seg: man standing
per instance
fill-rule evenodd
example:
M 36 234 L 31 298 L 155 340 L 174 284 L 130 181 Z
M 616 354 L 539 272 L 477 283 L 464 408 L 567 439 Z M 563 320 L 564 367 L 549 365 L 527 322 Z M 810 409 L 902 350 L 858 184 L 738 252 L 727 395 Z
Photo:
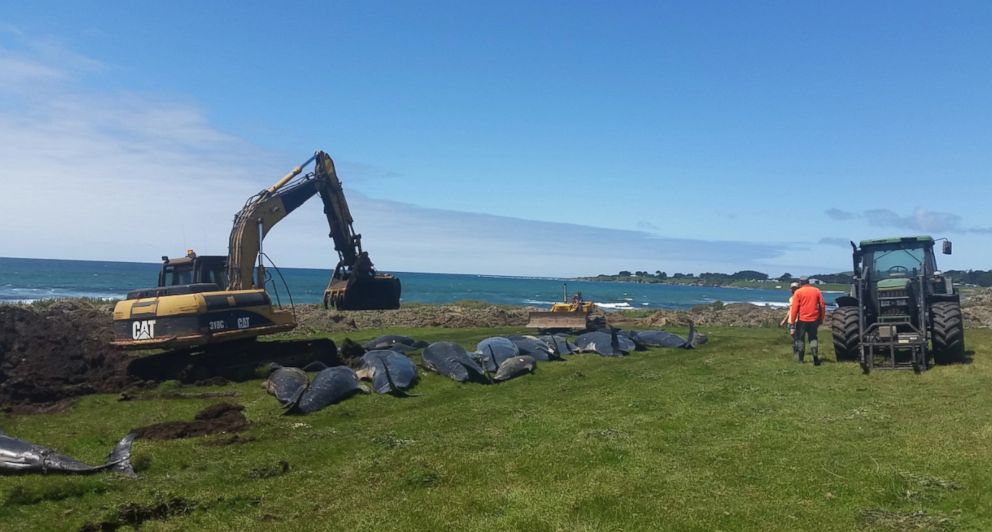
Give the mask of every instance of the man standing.
M 809 284 L 809 277 L 800 277 L 800 286 L 793 295 L 790 307 L 790 331 L 793 335 L 795 344 L 795 357 L 798 362 L 803 363 L 805 351 L 804 344 L 804 337 L 808 341 L 815 366 L 821 365 L 818 352 L 817 328 L 823 322 L 825 314 L 825 305 L 821 290 Z
M 791 310 L 795 293 L 800 286 L 798 282 L 794 281 L 790 284 L 791 293 L 788 302 L 788 308 L 786 316 L 780 321 L 780 327 L 784 326 L 788 323 L 790 335 L 793 339 L 792 345 L 794 356 L 797 356 L 796 345 L 794 335 L 793 324 L 795 324 Z

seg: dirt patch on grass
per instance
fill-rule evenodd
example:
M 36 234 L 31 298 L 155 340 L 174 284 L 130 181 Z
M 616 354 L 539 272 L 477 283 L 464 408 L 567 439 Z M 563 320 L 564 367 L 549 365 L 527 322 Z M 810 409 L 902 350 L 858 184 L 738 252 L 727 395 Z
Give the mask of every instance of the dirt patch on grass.
M 84 394 L 117 392 L 137 382 L 125 372 L 130 358 L 123 352 L 109 345 L 111 337 L 112 310 L 109 304 L 101 305 L 83 301 L 65 300 L 39 308 L 14 305 L 0 305 L 0 402 L 7 407 L 29 404 L 51 404 Z
M 135 503 L 129 503 L 119 506 L 112 518 L 96 523 L 88 523 L 80 528 L 80 532 L 115 531 L 124 526 L 140 529 L 142 524 L 151 520 L 164 520 L 174 516 L 187 514 L 195 509 L 195 505 L 190 500 L 175 496 L 158 503 L 147 505 Z
M 247 421 L 243 413 L 244 406 L 228 403 L 218 403 L 208 407 L 196 414 L 192 422 L 174 421 L 160 423 L 137 428 L 132 431 L 140 438 L 155 440 L 167 440 L 223 433 L 239 432 L 247 428 Z
M 340 365 L 335 344 L 329 339 L 300 340 L 246 344 L 223 344 L 225 348 L 206 357 L 184 350 L 140 356 L 112 347 L 112 304 L 81 300 L 60 300 L 31 305 L 0 305 L 0 408 L 9 413 L 24 414 L 57 412 L 73 404 L 74 398 L 87 394 L 129 392 L 129 396 L 141 396 L 134 390 L 146 389 L 163 380 L 173 379 L 188 383 L 214 385 L 254 378 L 257 367 L 271 360 L 286 365 L 305 365 L 308 361 L 319 360 L 329 365 Z

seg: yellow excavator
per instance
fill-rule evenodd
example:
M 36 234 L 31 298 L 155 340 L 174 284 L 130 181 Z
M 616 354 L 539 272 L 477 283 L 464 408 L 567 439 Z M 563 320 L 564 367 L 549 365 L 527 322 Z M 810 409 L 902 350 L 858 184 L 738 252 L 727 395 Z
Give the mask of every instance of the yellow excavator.
M 275 308 L 266 289 L 268 278 L 263 261 L 263 240 L 274 225 L 315 195 L 321 198 L 339 260 L 324 294 L 324 305 L 343 310 L 399 309 L 401 286 L 398 278 L 375 271 L 367 252 L 362 250 L 361 235 L 354 232 L 353 220 L 331 157 L 318 150 L 313 156 L 266 189 L 251 197 L 235 216 L 227 256 L 198 256 L 191 250 L 182 258 L 164 257 L 156 287 L 129 291 L 126 299 L 115 306 L 113 317 L 114 345 L 128 349 L 177 348 L 214 344 L 291 330 L 297 325 L 292 309 Z M 314 170 L 301 176 L 310 163 L 314 163 Z

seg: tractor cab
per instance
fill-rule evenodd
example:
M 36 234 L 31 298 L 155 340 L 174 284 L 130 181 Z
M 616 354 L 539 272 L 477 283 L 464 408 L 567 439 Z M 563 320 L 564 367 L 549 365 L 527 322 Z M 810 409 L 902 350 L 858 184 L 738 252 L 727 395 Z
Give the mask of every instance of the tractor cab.
M 929 237 L 907 237 L 907 238 L 866 241 L 862 241 L 860 247 L 861 262 L 860 273 L 866 284 L 864 296 L 871 306 L 870 313 L 876 315 L 878 322 L 903 324 L 898 329 L 908 333 L 909 324 L 917 321 L 920 306 L 920 298 L 925 286 L 936 270 L 933 254 L 933 239 Z
M 936 266 L 933 237 L 918 236 L 887 239 L 862 241 L 854 254 L 854 270 L 863 281 L 863 296 L 870 305 L 869 313 L 876 315 L 880 322 L 915 322 L 920 310 L 933 300 L 935 296 L 953 294 L 950 278 L 945 278 Z M 951 251 L 950 241 L 944 241 L 943 251 L 948 255 Z

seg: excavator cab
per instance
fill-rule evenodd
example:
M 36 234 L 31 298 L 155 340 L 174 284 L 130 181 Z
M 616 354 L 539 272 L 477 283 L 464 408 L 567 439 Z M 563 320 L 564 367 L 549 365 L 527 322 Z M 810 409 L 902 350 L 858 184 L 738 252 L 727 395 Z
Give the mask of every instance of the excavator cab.
M 159 275 L 158 286 L 161 287 L 205 283 L 212 283 L 219 289 L 227 287 L 227 256 L 198 256 L 192 250 L 188 250 L 187 255 L 181 258 L 174 258 L 162 257 L 163 263 Z

